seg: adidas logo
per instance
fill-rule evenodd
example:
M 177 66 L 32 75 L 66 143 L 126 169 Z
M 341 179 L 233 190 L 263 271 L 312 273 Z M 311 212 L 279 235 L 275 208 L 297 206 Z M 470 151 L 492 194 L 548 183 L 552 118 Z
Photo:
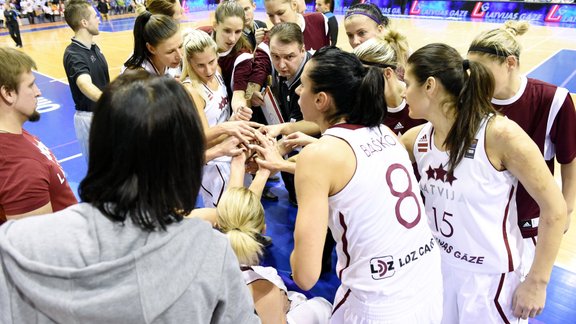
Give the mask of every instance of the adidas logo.
M 397 129 L 403 129 L 404 127 L 399 121 L 394 127 L 395 131 Z
M 528 221 L 523 221 L 521 227 L 522 228 L 532 228 L 532 223 L 529 219 Z

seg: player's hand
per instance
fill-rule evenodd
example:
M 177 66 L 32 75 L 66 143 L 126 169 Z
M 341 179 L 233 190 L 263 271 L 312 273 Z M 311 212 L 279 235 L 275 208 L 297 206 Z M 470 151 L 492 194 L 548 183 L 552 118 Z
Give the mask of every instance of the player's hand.
M 283 124 L 278 124 L 276 125 L 267 125 L 260 128 L 259 131 L 263 134 L 270 138 L 275 138 L 282 134 L 282 131 L 285 125 Z
M 318 139 L 300 132 L 296 132 L 286 136 L 282 141 L 282 145 L 287 149 L 285 150 L 291 151 L 298 147 L 302 147 L 314 142 L 316 142 Z
M 232 115 L 230 118 L 230 121 L 241 121 L 239 120 L 249 121 L 252 117 L 252 109 L 244 106 L 240 106 Z
M 226 135 L 238 137 L 241 141 L 243 143 L 247 145 L 254 139 L 254 133 L 258 131 L 263 125 L 255 122 L 249 121 L 228 121 L 218 125 Z
M 233 157 L 240 154 L 244 153 L 246 150 L 242 145 L 241 147 L 241 142 L 239 138 L 234 136 L 231 136 L 227 138 L 222 142 L 215 146 L 218 150 L 219 154 L 219 156 L 228 156 Z
M 259 28 L 255 30 L 256 47 L 257 46 L 264 40 L 266 34 L 269 31 L 268 28 Z
M 255 136 L 258 142 L 258 145 L 250 145 L 250 148 L 256 151 L 258 154 L 255 158 L 256 163 L 258 164 L 259 168 L 263 168 L 268 170 L 272 173 L 282 170 L 286 163 L 287 163 L 279 152 L 277 146 L 276 139 L 267 137 L 267 136 L 257 132 L 256 131 Z
M 261 92 L 254 92 L 252 95 L 251 99 L 251 103 L 253 107 L 259 107 L 263 105 L 264 105 L 264 98 Z
M 546 284 L 534 282 L 528 275 L 525 281 L 520 283 L 513 296 L 512 305 L 514 316 L 524 319 L 533 318 L 539 315 L 543 310 L 546 298 Z

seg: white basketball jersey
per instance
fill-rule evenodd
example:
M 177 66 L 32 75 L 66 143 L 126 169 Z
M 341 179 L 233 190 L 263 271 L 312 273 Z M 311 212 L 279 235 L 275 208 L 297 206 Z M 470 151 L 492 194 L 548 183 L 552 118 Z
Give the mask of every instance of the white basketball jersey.
M 447 174 L 449 154 L 436 148 L 443 145 L 434 143 L 434 129 L 431 123 L 426 124 L 418 135 L 413 149 L 419 172 L 421 176 L 420 185 L 430 226 L 441 248 L 443 261 L 452 266 L 470 271 L 484 273 L 505 273 L 515 270 L 520 264 L 520 255 L 522 239 L 517 223 L 516 198 L 517 179 L 508 171 L 497 171 L 489 160 L 485 150 L 485 135 L 488 117 L 483 120 L 476 137 L 452 175 Z
M 218 82 L 218 89 L 215 91 L 211 90 L 206 84 L 202 84 L 201 88 L 203 92 L 203 96 L 202 97 L 206 99 L 206 104 L 204 110 L 209 126 L 214 126 L 222 123 L 228 120 L 230 116 L 230 108 L 227 93 L 227 91 L 220 73 L 217 72 L 215 76 Z
M 421 294 L 430 281 L 441 283 L 439 250 L 428 226 L 425 213 L 418 186 L 408 154 L 393 132 L 384 125 L 372 128 L 347 124 L 339 124 L 327 130 L 323 136 L 334 136 L 347 142 L 354 152 L 356 160 L 356 170 L 348 184 L 339 192 L 329 198 L 330 215 L 329 226 L 337 245 L 338 262 L 336 270 L 344 288 L 348 289 L 357 298 L 366 302 L 378 303 L 391 297 L 397 302 L 404 301 L 408 304 Z M 335 301 L 336 308 L 343 302 Z

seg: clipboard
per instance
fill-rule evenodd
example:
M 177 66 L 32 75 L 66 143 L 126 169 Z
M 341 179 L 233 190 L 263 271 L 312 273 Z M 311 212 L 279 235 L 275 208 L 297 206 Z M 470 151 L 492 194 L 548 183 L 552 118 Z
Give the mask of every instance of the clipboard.
M 267 86 L 264 91 L 263 94 L 264 103 L 261 107 L 263 113 L 268 125 L 274 125 L 284 123 L 284 121 L 278 104 L 269 86 Z

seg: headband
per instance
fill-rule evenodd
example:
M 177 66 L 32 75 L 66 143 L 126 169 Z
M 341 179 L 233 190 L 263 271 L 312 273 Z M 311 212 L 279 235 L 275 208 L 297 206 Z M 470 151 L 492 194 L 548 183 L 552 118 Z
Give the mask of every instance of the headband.
M 498 50 L 498 49 L 490 47 L 476 46 L 471 46 L 468 51 L 469 52 L 480 52 L 490 54 L 501 57 L 507 58 L 509 55 L 506 53 Z
M 383 69 L 388 68 L 388 67 L 393 69 L 394 70 L 398 67 L 395 65 L 383 63 L 369 62 L 364 60 L 360 60 L 363 65 L 378 67 Z
M 380 25 L 383 23 L 381 19 L 379 19 L 373 15 L 372 15 L 369 13 L 362 10 L 351 10 L 346 13 L 345 18 L 346 19 L 351 16 L 354 15 L 363 15 L 369 18 L 375 22 L 379 25 Z

